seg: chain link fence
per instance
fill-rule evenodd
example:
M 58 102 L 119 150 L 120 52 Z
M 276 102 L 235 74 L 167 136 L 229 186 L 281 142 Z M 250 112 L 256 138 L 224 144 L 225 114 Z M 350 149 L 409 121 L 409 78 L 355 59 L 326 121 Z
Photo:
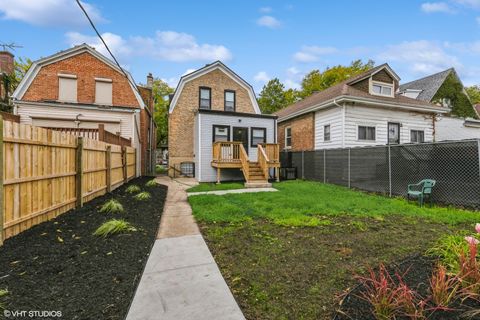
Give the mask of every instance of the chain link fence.
M 399 145 L 393 145 L 295 152 L 281 152 L 281 167 L 295 167 L 298 178 L 323 182 L 384 194 L 390 196 L 406 196 L 407 185 L 419 182 L 424 179 L 434 179 L 437 183 L 433 192 L 432 200 L 437 203 L 480 209 L 480 139 L 471 140 Z

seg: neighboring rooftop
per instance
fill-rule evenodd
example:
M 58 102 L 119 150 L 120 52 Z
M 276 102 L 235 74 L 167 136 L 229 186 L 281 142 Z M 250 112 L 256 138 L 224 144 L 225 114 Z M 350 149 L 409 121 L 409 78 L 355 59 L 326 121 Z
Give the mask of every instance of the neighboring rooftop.
M 375 74 L 383 69 L 393 73 L 394 76 L 396 76 L 389 66 L 386 64 L 382 64 L 350 78 L 336 85 L 319 92 L 315 93 L 308 97 L 296 103 L 278 111 L 274 114 L 278 115 L 279 119 L 288 118 L 302 114 L 303 109 L 306 113 L 310 108 L 323 103 L 331 101 L 332 103 L 336 99 L 343 97 L 362 99 L 376 100 L 382 102 L 393 104 L 424 108 L 432 110 L 436 109 L 440 111 L 444 110 L 444 108 L 433 105 L 427 102 L 406 97 L 402 95 L 395 93 L 393 97 L 373 95 L 365 91 L 360 90 L 352 86 L 354 84 Z
M 400 85 L 399 91 L 402 92 L 409 90 L 421 90 L 417 97 L 418 100 L 426 101 L 431 102 L 433 98 L 445 80 L 451 72 L 455 72 L 454 68 L 450 68 L 448 69 L 428 76 Z

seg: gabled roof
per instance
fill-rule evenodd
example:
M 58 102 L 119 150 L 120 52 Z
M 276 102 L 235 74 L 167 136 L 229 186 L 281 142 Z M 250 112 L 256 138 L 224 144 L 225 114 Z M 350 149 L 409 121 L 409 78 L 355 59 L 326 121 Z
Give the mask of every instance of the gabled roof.
M 15 100 L 21 100 L 38 73 L 42 67 L 74 56 L 80 54 L 87 52 L 111 67 L 115 70 L 121 73 L 125 72 L 128 78 L 130 86 L 142 110 L 145 106 L 144 102 L 136 88 L 131 84 L 135 84 L 134 80 L 130 73 L 124 69 L 119 68 L 113 61 L 109 59 L 87 44 L 86 43 L 61 51 L 47 57 L 34 61 L 24 77 L 14 92 L 12 96 Z
M 385 70 L 390 73 L 391 68 L 386 64 L 382 64 L 350 78 L 336 85 L 319 92 L 315 93 L 308 97 L 275 113 L 279 117 L 279 121 L 283 121 L 320 108 L 330 106 L 342 101 L 352 101 L 379 106 L 392 107 L 430 112 L 438 112 L 443 113 L 448 111 L 448 109 L 431 104 L 427 102 L 409 98 L 399 94 L 396 94 L 392 97 L 372 95 L 367 92 L 357 89 L 351 85 L 375 74 L 381 70 Z M 396 75 L 395 79 L 400 79 Z
M 220 70 L 228 76 L 234 81 L 247 90 L 249 97 L 254 108 L 256 114 L 261 114 L 261 112 L 257 102 L 254 90 L 252 86 L 242 78 L 220 61 L 216 61 L 181 77 L 175 91 L 170 104 L 169 113 L 173 111 L 177 103 L 182 91 L 185 84 L 190 81 L 211 72 L 215 70 Z
M 456 75 L 454 68 L 450 68 L 441 72 L 419 79 L 400 85 L 399 90 L 400 92 L 404 92 L 408 90 L 422 90 L 417 97 L 418 101 L 419 100 L 431 102 L 433 98 L 439 89 L 446 79 L 452 72 Z

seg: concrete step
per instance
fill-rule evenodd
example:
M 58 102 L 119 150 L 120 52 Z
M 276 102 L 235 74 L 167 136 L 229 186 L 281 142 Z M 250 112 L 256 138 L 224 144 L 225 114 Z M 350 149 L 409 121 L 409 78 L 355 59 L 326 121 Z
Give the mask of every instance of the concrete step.
M 267 181 L 248 181 L 250 182 L 245 182 L 244 186 L 246 187 L 244 188 L 268 188 L 272 187 L 272 184 Z

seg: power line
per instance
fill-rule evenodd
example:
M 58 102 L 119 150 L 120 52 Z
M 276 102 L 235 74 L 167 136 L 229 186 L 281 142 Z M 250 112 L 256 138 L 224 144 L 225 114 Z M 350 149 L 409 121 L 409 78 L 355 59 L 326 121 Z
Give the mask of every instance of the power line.
M 126 78 L 133 87 L 137 92 L 139 95 L 140 93 L 135 83 L 132 82 L 125 71 L 120 65 L 108 46 L 99 32 L 91 19 L 79 0 L 75 0 L 85 15 L 88 20 L 90 24 L 105 47 L 116 64 L 120 69 Z

